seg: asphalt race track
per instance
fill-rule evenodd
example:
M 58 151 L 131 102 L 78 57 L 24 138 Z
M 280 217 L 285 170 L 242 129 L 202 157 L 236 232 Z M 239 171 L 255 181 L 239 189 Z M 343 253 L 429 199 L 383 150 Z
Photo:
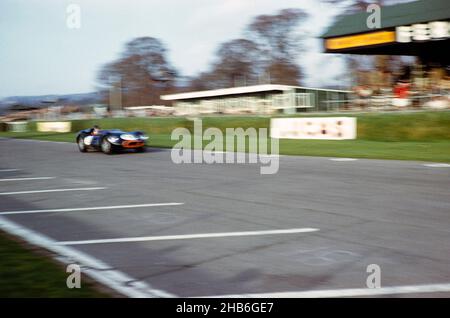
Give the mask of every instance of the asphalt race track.
M 63 261 L 79 263 L 86 273 L 130 296 L 167 297 L 225 296 L 300 297 L 378 296 L 387 297 L 426 296 L 450 296 L 450 168 L 445 165 L 428 165 L 422 162 L 367 160 L 334 161 L 329 158 L 281 156 L 279 172 L 273 175 L 261 175 L 259 164 L 173 164 L 169 150 L 151 148 L 145 153 L 126 153 L 109 156 L 101 153 L 79 153 L 76 144 L 0 139 L 0 228 L 9 228 L 12 232 L 58 253 Z M 369 264 L 377 264 L 381 270 L 381 289 L 369 289 L 366 285 Z

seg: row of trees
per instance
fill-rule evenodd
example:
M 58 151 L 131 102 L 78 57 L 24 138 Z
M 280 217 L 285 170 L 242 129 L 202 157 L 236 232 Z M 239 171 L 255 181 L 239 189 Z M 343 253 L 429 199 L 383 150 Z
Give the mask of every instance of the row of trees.
M 161 104 L 160 95 L 182 90 L 199 90 L 267 83 L 273 83 L 291 85 L 299 85 L 302 79 L 302 70 L 296 62 L 302 50 L 302 45 L 306 36 L 298 32 L 300 24 L 307 18 L 307 14 L 301 9 L 285 9 L 271 15 L 262 15 L 255 17 L 245 29 L 242 38 L 234 39 L 221 44 L 216 51 L 214 59 L 208 70 L 188 80 L 188 84 L 181 88 L 177 83 L 179 74 L 166 58 L 167 50 L 161 40 L 151 37 L 143 37 L 134 39 L 127 44 L 119 59 L 103 66 L 98 76 L 99 89 L 105 97 L 105 101 L 109 99 L 109 92 L 113 86 L 120 91 L 123 106 L 148 105 Z M 363 9 L 370 3 L 384 4 L 387 0 L 320 0 L 337 5 L 344 5 L 347 11 L 359 10 Z M 359 67 L 358 59 L 348 59 L 348 65 L 351 70 Z M 396 0 L 390 0 L 389 4 Z
M 202 73 L 192 81 L 192 89 L 208 89 L 241 85 L 272 82 L 279 84 L 285 84 L 298 85 L 302 75 L 300 67 L 296 62 L 298 56 L 301 51 L 302 37 L 297 31 L 299 25 L 308 15 L 300 9 L 285 9 L 273 15 L 259 15 L 245 29 L 245 37 L 229 41 L 221 44 L 216 52 L 215 61 L 209 71 Z
M 299 24 L 307 15 L 301 9 L 285 9 L 273 15 L 262 15 L 255 17 L 245 30 L 245 37 L 232 40 L 221 44 L 216 51 L 214 61 L 208 70 L 190 78 L 186 90 L 197 90 L 230 87 L 238 85 L 246 85 L 272 82 L 272 83 L 297 85 L 302 78 L 300 66 L 296 62 L 301 46 L 301 38 L 296 31 Z M 119 59 L 103 66 L 98 76 L 99 88 L 107 100 L 111 87 L 120 87 L 123 106 L 161 104 L 160 95 L 183 89 L 177 86 L 178 73 L 168 61 L 166 56 L 167 50 L 161 40 L 151 37 L 142 37 L 134 39 L 127 44 Z

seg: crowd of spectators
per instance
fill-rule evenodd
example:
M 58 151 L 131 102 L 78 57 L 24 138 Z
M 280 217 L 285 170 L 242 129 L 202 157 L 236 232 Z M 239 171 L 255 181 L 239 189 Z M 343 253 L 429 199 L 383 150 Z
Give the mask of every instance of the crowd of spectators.
M 353 87 L 353 95 L 354 99 L 352 105 L 358 108 L 383 109 L 450 109 L 450 66 L 445 68 L 441 67 L 430 67 L 425 69 L 410 66 L 404 68 L 397 74 L 387 72 L 367 71 L 358 72 L 358 84 Z

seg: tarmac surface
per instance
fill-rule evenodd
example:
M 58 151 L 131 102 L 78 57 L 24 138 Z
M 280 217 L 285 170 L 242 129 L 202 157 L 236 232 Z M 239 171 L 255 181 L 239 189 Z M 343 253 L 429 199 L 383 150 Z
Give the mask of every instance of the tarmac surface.
M 431 296 L 450 297 L 450 168 L 445 165 L 428 166 L 423 162 L 376 160 L 334 160 L 330 158 L 281 156 L 278 174 L 260 175 L 260 164 L 176 164 L 172 162 L 170 150 L 151 148 L 145 153 L 127 153 L 107 155 L 98 152 L 80 153 L 75 143 L 61 143 L 26 140 L 0 139 L 0 218 L 44 236 L 57 246 L 67 246 L 101 261 L 109 267 L 132 278 L 132 283 L 141 282 L 149 290 L 163 291 L 167 296 L 194 297 L 198 296 L 307 297 L 373 296 L 390 297 Z M 367 268 L 372 263 L 380 268 L 381 290 L 372 294 L 366 283 L 371 272 Z

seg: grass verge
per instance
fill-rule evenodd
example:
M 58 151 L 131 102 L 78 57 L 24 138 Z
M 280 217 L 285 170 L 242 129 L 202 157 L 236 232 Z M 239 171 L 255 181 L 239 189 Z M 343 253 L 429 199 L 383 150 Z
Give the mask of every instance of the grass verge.
M 40 249 L 19 241 L 0 231 L 0 298 L 38 298 L 42 297 L 49 298 L 90 298 L 111 297 L 108 293 L 100 290 L 103 289 L 90 280 L 87 280 L 85 276 L 81 275 L 81 288 L 68 289 L 66 285 L 66 280 L 69 274 L 65 272 L 64 266 L 58 263 L 51 258 L 46 251 Z
M 332 141 L 328 140 L 280 140 L 280 154 L 291 155 L 364 158 L 410 160 L 441 162 L 450 162 L 450 111 L 422 111 L 418 112 L 339 114 L 299 114 L 295 117 L 323 117 L 348 116 L 357 118 L 358 136 L 357 140 Z M 28 125 L 29 132 L 22 133 L 0 132 L 0 137 L 25 138 L 44 140 L 74 142 L 76 131 L 98 124 L 105 129 L 117 128 L 130 131 L 137 130 L 144 130 L 150 137 L 149 146 L 160 147 L 171 147 L 177 142 L 171 140 L 170 135 L 175 128 L 182 127 L 193 132 L 193 121 L 187 118 L 171 117 L 163 118 L 152 117 L 148 118 L 109 118 L 94 120 L 72 120 L 72 133 L 48 133 L 36 132 L 36 123 L 31 121 Z M 202 118 L 203 130 L 213 126 L 224 132 L 226 128 L 268 128 L 270 124 L 270 118 L 266 116 L 207 116 Z
M 382 159 L 411 160 L 450 163 L 450 140 L 420 141 L 379 141 L 356 139 L 358 140 L 344 140 L 340 141 L 320 140 L 296 140 L 282 139 L 280 142 L 280 154 L 285 155 L 319 156 L 330 157 L 346 157 L 359 158 Z M 75 138 L 75 133 L 42 133 L 32 132 L 22 133 L 2 132 L 0 137 L 21 138 L 54 141 L 74 142 Z M 178 142 L 171 139 L 170 134 L 161 134 L 149 133 L 150 139 L 148 145 L 152 147 L 170 148 Z

